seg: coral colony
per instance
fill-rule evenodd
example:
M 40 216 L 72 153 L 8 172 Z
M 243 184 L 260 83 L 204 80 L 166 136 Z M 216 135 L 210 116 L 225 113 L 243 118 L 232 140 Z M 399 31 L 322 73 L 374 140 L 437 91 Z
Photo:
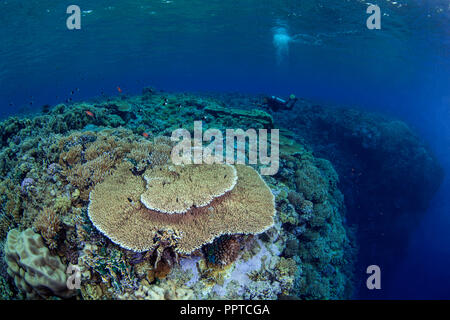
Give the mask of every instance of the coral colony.
M 379 118 L 374 115 L 332 110 L 317 106 L 304 106 L 289 114 L 302 130 L 274 129 L 286 119 L 267 109 L 261 96 L 220 96 L 168 93 L 146 88 L 140 96 L 103 99 L 47 107 L 45 112 L 21 118 L 13 117 L 0 122 L 0 236 L 2 241 L 0 271 L 0 293 L 3 299 L 266 299 L 290 298 L 311 299 L 342 299 L 351 297 L 355 284 L 353 269 L 358 248 L 354 230 L 346 221 L 353 208 L 345 203 L 339 180 L 348 185 L 365 178 L 336 161 L 336 166 L 312 150 L 316 145 L 320 151 L 335 146 L 334 138 L 341 137 L 361 146 L 360 150 L 377 156 L 379 172 L 389 173 L 394 187 L 400 170 L 391 170 L 390 163 L 398 163 L 389 150 L 396 148 L 396 154 L 406 155 L 400 163 L 411 172 L 419 172 L 426 166 L 428 174 L 411 192 L 422 195 L 420 201 L 426 202 L 433 192 L 423 193 L 421 187 L 433 190 L 442 174 L 432 155 L 403 123 Z M 376 223 L 401 223 L 402 215 L 393 210 L 387 220 L 377 219 Z M 383 186 L 366 183 L 360 185 L 360 195 Z M 213 311 L 193 309 L 188 305 L 184 312 L 190 314 Z M 325 135 L 323 122 L 325 127 L 343 131 Z M 397 191 L 396 200 L 405 196 Z M 353 168 L 360 168 L 362 163 L 354 163 Z M 398 152 L 398 144 L 407 149 Z M 263 306 L 252 311 L 263 312 Z M 332 124 L 342 118 L 341 125 Z

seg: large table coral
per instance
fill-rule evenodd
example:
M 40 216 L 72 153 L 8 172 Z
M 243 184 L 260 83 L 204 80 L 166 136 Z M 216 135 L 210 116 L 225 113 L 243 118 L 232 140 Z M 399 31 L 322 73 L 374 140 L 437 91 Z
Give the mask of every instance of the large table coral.
M 142 177 L 132 174 L 130 165 L 123 163 L 115 173 L 108 177 L 94 188 L 90 195 L 89 216 L 95 226 L 113 241 L 121 246 L 134 251 L 144 251 L 151 250 L 159 246 L 173 246 L 178 253 L 190 253 L 223 234 L 254 234 L 263 232 L 273 224 L 273 217 L 275 213 L 274 198 L 270 190 L 255 170 L 250 167 L 243 165 L 236 165 L 237 182 L 232 190 L 220 196 L 215 197 L 209 205 L 200 207 L 193 206 L 185 214 L 170 214 L 146 208 L 140 200 L 145 191 L 145 183 Z M 198 165 L 197 170 L 209 171 L 211 165 Z M 199 189 L 203 183 L 208 185 L 208 181 L 197 181 Z M 158 193 L 163 192 L 164 184 L 153 185 L 162 189 Z M 172 201 L 176 203 L 178 198 L 173 196 Z M 230 182 L 223 182 L 228 188 Z M 216 180 L 215 176 L 211 174 L 210 178 Z M 181 189 L 178 197 L 183 197 Z M 222 168 L 218 167 L 221 173 Z

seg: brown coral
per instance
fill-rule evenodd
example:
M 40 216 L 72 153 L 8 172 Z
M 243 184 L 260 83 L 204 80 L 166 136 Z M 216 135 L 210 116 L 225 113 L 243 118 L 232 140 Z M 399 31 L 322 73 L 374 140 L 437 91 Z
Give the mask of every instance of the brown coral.
M 215 266 L 223 267 L 228 266 L 234 262 L 238 257 L 241 250 L 240 236 L 235 235 L 229 236 L 230 235 L 225 235 L 221 237 L 216 239 L 210 244 L 205 245 L 202 249 L 206 257 L 209 264 Z
M 75 145 L 75 146 L 71 148 L 67 151 L 61 153 L 59 159 L 59 163 L 64 166 L 72 166 L 78 162 L 79 162 L 81 158 L 82 146 L 80 145 Z
M 8 178 L 0 182 L 0 200 L 3 200 L 2 197 L 5 200 L 3 206 L 4 211 L 13 218 L 14 222 L 19 223 L 21 222 L 23 209 L 22 206 L 22 201 L 20 189 L 17 185 L 15 185 L 11 179 Z M 0 202 L 0 206 L 2 205 L 1 201 Z
M 192 207 L 202 207 L 207 205 L 215 198 L 224 194 L 229 191 L 235 186 L 237 179 L 236 171 L 234 167 L 227 164 L 195 165 L 187 165 L 157 166 L 147 170 L 143 176 L 147 182 L 147 189 L 141 196 L 141 202 L 149 209 L 159 211 L 165 213 L 182 213 L 186 212 Z
M 171 147 L 165 138 L 155 138 L 155 143 L 145 140 L 140 140 L 132 139 L 132 131 L 121 129 L 112 130 L 106 129 L 98 133 L 90 132 L 76 132 L 69 136 L 64 138 L 59 142 L 60 156 L 59 162 L 63 169 L 61 173 L 67 181 L 80 190 L 80 197 L 83 201 L 88 199 L 89 193 L 96 184 L 102 181 L 104 177 L 108 175 L 113 168 L 125 158 L 135 164 L 136 170 L 143 172 L 148 165 L 155 165 L 167 162 L 170 156 Z
M 183 214 L 171 215 L 148 209 L 140 202 L 141 195 L 145 190 L 145 181 L 140 177 L 132 174 L 130 165 L 123 163 L 115 172 L 94 188 L 90 195 L 90 201 L 88 212 L 90 219 L 97 228 L 114 242 L 128 249 L 141 252 L 154 249 L 158 246 L 173 246 L 178 253 L 189 253 L 212 241 L 217 237 L 224 234 L 253 234 L 260 233 L 273 225 L 274 207 L 274 197 L 270 190 L 256 171 L 250 167 L 243 165 L 235 165 L 238 178 L 236 185 L 231 191 L 220 197 L 215 198 L 207 207 L 193 208 Z M 166 240 L 161 242 L 161 236 Z
M 12 225 L 12 221 L 11 220 L 6 214 L 0 213 L 0 240 L 3 240 L 4 238 L 7 234 L 11 225 Z
M 99 157 L 84 163 L 78 163 L 74 166 L 63 171 L 67 181 L 80 190 L 81 195 L 80 195 L 83 200 L 87 200 L 89 192 L 95 184 L 101 181 L 108 173 L 112 169 L 115 164 L 115 159 L 109 154 L 105 154 Z
M 46 208 L 37 216 L 34 222 L 34 227 L 42 236 L 45 240 L 50 249 L 55 249 L 57 246 L 56 237 L 61 228 L 60 220 L 58 216 L 55 211 Z

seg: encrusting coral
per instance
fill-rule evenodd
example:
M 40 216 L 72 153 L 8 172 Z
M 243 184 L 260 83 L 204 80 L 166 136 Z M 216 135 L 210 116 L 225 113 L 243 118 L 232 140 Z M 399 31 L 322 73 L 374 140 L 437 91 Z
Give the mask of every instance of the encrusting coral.
M 7 272 L 14 280 L 15 285 L 25 293 L 28 298 L 36 298 L 40 297 L 45 298 L 52 295 L 58 296 L 62 298 L 68 298 L 77 292 L 67 289 L 66 280 L 65 267 L 61 262 L 59 257 L 52 255 L 46 247 L 41 236 L 29 228 L 22 232 L 17 229 L 10 230 L 8 234 L 4 249 L 5 258 L 8 268 Z
M 191 164 L 187 165 L 158 166 L 150 168 L 145 172 L 144 177 L 147 183 L 147 189 L 141 196 L 141 202 L 149 209 L 159 211 L 165 213 L 186 213 L 192 206 L 201 207 L 208 205 L 215 198 L 224 194 L 234 188 L 237 180 L 236 170 L 233 166 L 226 164 L 222 164 L 200 165 Z
M 211 242 L 218 236 L 226 234 L 255 234 L 263 232 L 273 224 L 275 211 L 273 194 L 259 175 L 253 168 L 243 165 L 235 165 L 238 179 L 234 189 L 220 197 L 215 198 L 207 207 L 192 208 L 184 214 L 166 214 L 158 211 L 147 209 L 140 201 L 141 195 L 145 190 L 145 181 L 140 177 L 132 174 L 130 165 L 123 162 L 113 174 L 105 178 L 103 182 L 96 185 L 90 195 L 88 213 L 91 220 L 96 227 L 114 242 L 125 248 L 139 252 L 166 247 L 172 247 L 179 253 L 190 253 L 207 243 Z M 205 168 L 209 165 L 201 165 Z

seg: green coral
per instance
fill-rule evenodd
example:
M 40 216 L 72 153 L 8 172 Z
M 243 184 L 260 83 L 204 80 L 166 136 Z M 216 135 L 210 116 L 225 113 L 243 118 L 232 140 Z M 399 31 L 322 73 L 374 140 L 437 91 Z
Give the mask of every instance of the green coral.
M 326 179 L 322 175 L 320 170 L 309 161 L 301 162 L 301 166 L 295 173 L 295 181 L 298 191 L 304 194 L 305 198 L 312 201 L 316 203 L 322 201 L 326 198 L 328 186 Z
M 60 196 L 56 198 L 54 206 L 54 210 L 59 213 L 64 214 L 65 214 L 70 210 L 71 206 L 71 200 L 69 197 L 65 196 Z
M 120 249 L 110 248 L 103 246 L 99 248 L 96 246 L 91 246 L 92 251 L 86 252 L 82 260 L 94 273 L 98 275 L 103 283 L 108 283 L 116 295 L 124 294 L 126 290 L 135 289 L 137 285 L 137 279 L 134 274 L 133 270 L 129 263 L 126 261 L 126 257 Z
M 6 278 L 0 276 L 0 300 L 9 300 L 13 299 L 15 294 L 14 293 L 11 288 Z

